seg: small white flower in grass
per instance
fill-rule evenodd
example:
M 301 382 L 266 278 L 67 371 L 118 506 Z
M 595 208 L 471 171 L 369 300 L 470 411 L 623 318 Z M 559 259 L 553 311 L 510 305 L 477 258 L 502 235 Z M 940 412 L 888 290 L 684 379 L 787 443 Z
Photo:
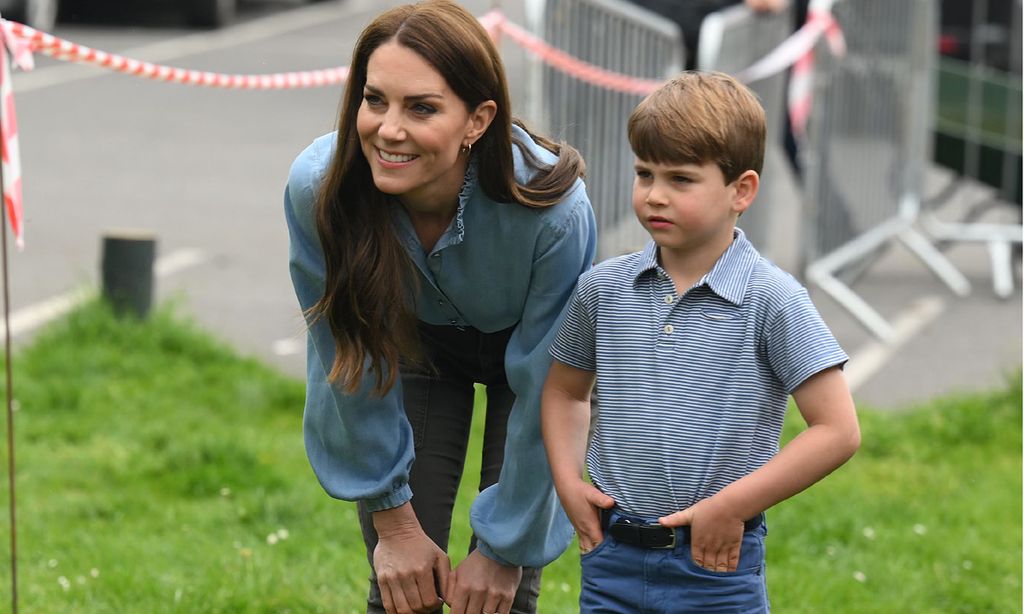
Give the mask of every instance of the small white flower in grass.
M 58 565 L 58 561 L 55 559 L 50 559 L 47 563 L 48 567 L 52 569 L 52 568 L 56 568 Z
M 853 578 L 857 581 L 862 583 L 866 582 L 867 578 L 865 574 L 861 571 L 855 571 L 853 574 Z
M 571 588 L 569 584 L 565 582 L 560 583 L 560 588 L 562 592 L 569 592 Z
M 871 527 L 865 527 L 862 532 L 865 538 L 871 540 L 875 539 L 876 535 L 875 530 Z
M 57 581 L 58 583 L 64 591 L 68 591 L 70 589 L 71 585 L 70 581 L 64 576 L 60 576 Z
M 281 540 L 287 540 L 290 534 L 288 530 L 284 528 L 279 528 L 276 532 L 277 537 Z
M 90 571 L 90 576 L 93 578 L 98 578 L 100 574 L 100 572 L 98 568 L 92 568 Z
M 925 535 L 927 532 L 927 527 L 922 524 L 918 523 L 913 526 L 913 531 L 918 535 Z
M 969 570 L 973 568 L 973 562 L 970 560 L 965 560 L 962 562 L 962 566 L 965 570 Z
M 266 541 L 268 545 L 275 545 L 279 540 L 278 535 L 275 533 L 267 534 Z
M 231 495 L 231 489 L 227 487 L 222 487 L 219 492 L 222 497 L 227 497 Z
M 834 546 L 828 546 L 826 549 L 826 554 L 831 557 L 833 557 L 837 555 L 838 549 Z

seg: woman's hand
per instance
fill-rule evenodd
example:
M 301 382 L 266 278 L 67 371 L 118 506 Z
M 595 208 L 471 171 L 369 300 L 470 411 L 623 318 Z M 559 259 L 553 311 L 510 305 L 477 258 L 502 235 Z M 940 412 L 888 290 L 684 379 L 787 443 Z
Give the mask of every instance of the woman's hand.
M 411 508 L 411 504 L 407 503 L 397 508 L 373 513 L 373 519 L 378 535 L 378 542 L 373 555 L 374 567 L 384 607 L 389 614 L 429 613 L 440 608 L 443 602 L 437 588 L 447 586 L 450 570 L 450 562 L 446 554 L 423 531 Z
M 452 614 L 509 614 L 516 592 L 522 576 L 522 568 L 505 566 L 485 556 L 475 549 L 451 574 L 446 592 L 448 604 Z

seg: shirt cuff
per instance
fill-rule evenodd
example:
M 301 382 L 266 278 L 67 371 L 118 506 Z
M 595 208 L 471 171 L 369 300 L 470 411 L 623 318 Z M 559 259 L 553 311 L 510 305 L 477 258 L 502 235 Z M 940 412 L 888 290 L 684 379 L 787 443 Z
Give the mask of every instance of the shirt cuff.
M 379 511 L 398 507 L 411 500 L 412 496 L 411 488 L 407 483 L 396 490 L 390 493 L 380 497 L 368 499 L 362 501 L 367 511 L 372 513 Z
M 495 553 L 487 544 L 482 541 L 477 537 L 477 548 L 480 552 L 482 554 L 488 558 L 502 565 L 509 567 L 517 567 L 519 566 L 502 558 Z

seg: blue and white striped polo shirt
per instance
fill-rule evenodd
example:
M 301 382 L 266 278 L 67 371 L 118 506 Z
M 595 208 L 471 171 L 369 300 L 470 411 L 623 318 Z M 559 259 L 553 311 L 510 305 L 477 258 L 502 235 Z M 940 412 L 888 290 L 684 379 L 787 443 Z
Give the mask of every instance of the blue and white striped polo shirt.
M 734 241 L 709 272 L 692 288 L 679 297 L 673 282 L 657 263 L 657 248 L 652 240 L 643 251 L 604 261 L 582 275 L 550 352 L 558 361 L 583 370 L 596 371 L 599 409 L 595 431 L 586 457 L 591 480 L 627 514 L 652 518 L 687 508 L 765 464 L 777 451 L 789 394 L 809 377 L 831 366 L 844 364 L 847 358 L 798 281 L 762 257 L 737 228 Z

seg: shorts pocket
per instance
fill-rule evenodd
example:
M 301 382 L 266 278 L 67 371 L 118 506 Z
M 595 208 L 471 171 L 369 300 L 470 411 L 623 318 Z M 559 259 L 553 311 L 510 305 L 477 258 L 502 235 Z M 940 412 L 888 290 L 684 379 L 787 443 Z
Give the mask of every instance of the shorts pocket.
M 581 553 L 580 557 L 581 563 L 594 557 L 602 551 L 609 547 L 612 540 L 606 536 L 600 543 L 587 553 Z
M 694 576 L 711 577 L 733 577 L 751 575 L 760 575 L 763 570 L 765 554 L 764 543 L 764 529 L 760 527 L 744 534 L 741 546 L 737 570 L 729 572 L 721 572 L 708 569 L 701 566 L 694 562 L 692 554 L 692 545 L 678 549 L 678 555 L 685 569 Z

